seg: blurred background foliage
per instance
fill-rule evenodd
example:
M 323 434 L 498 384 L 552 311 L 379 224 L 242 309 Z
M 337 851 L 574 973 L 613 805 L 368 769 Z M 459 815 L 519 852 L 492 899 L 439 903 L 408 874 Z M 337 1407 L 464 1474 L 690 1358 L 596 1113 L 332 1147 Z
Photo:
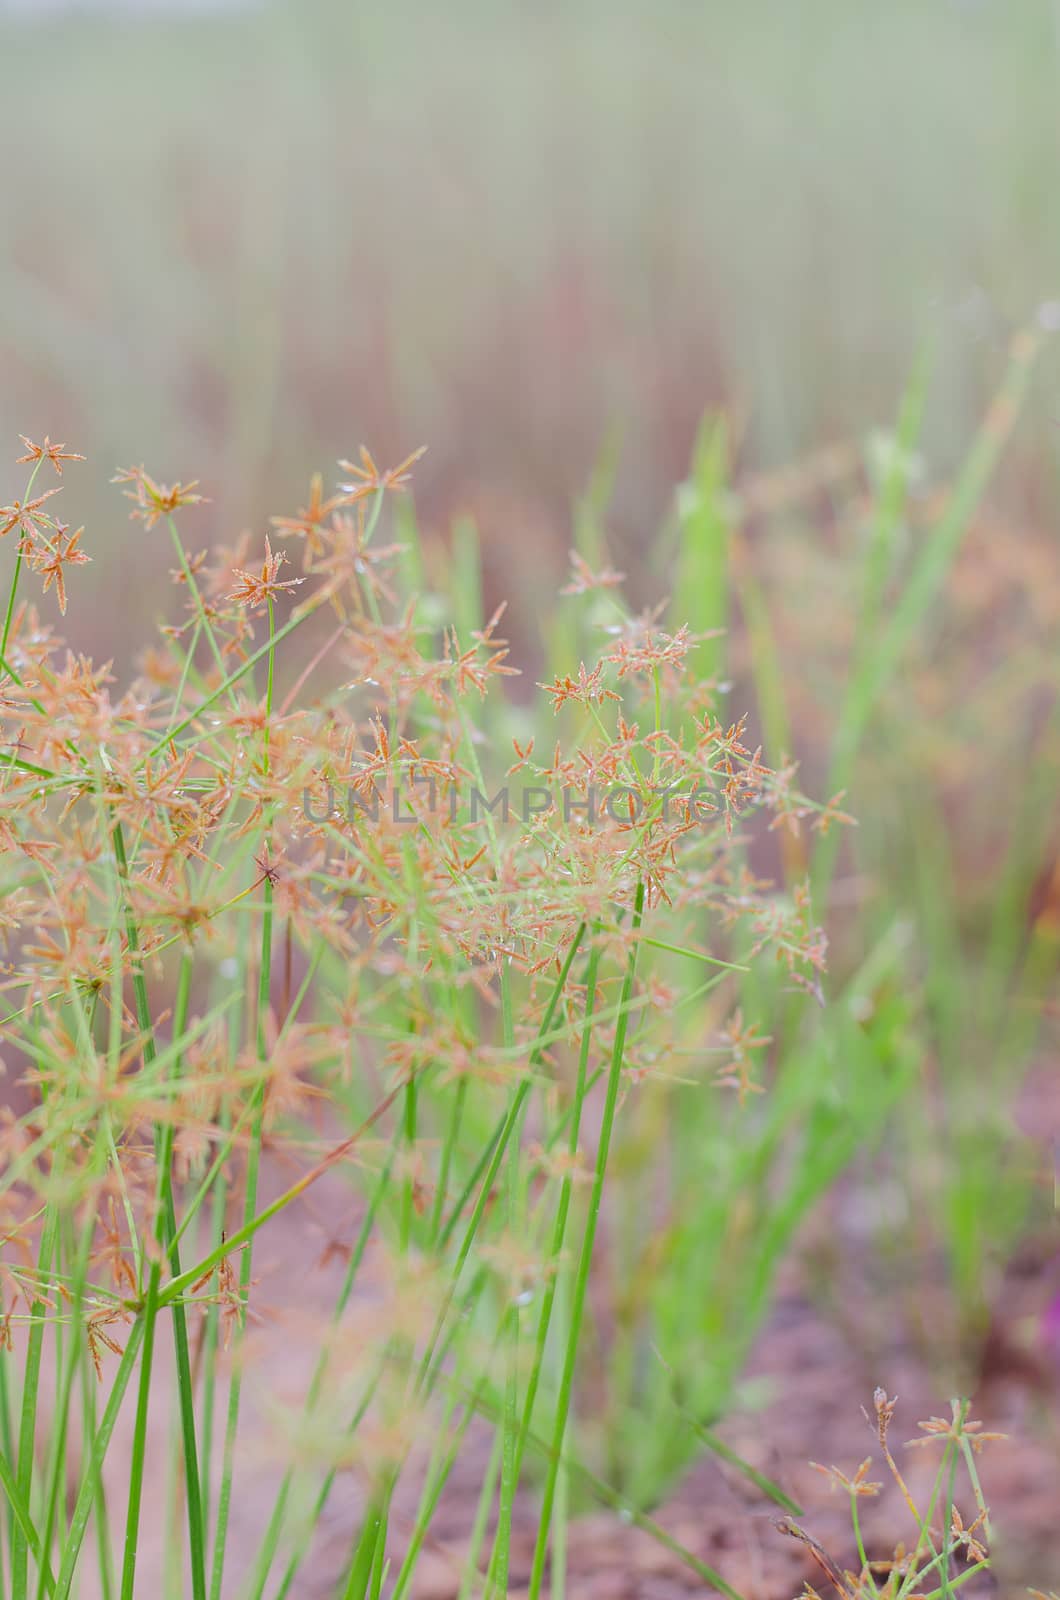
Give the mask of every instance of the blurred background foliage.
M 1060 318 L 1060 217 L 1056 192 L 1058 12 L 1051 0 L 921 0 L 631 4 L 351 5 L 305 0 L 296 5 L 0 11 L 5 223 L 0 262 L 0 428 L 75 440 L 100 469 L 135 458 L 163 478 L 199 476 L 214 500 L 211 531 L 229 533 L 299 501 L 310 473 L 365 441 L 384 458 L 430 443 L 416 489 L 428 524 L 471 508 L 487 533 L 486 562 L 532 615 L 564 569 L 570 506 L 606 440 L 620 451 L 610 528 L 616 559 L 633 565 L 649 551 L 706 409 L 732 413 L 740 471 L 770 470 L 891 423 L 919 349 L 934 351 L 923 447 L 936 473 L 959 460 L 997 379 L 1011 328 L 1039 313 Z M 1013 516 L 1043 520 L 1055 510 L 1058 366 L 1052 354 L 1041 364 L 1004 499 Z M 144 563 L 112 559 L 131 541 L 113 495 L 80 487 L 98 561 L 87 583 L 130 604 L 145 596 Z

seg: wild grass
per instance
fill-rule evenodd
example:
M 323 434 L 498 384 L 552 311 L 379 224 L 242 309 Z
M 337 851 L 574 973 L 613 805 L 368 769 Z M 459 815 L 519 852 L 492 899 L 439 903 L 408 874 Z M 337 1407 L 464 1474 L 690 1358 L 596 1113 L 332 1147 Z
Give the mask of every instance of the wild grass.
M 801 793 L 794 763 L 726 711 L 734 619 L 744 620 L 762 721 L 783 737 L 793 722 L 764 590 L 743 563 L 723 425 L 704 428 L 673 529 L 680 577 L 670 609 L 631 610 L 605 547 L 606 479 L 586 496 L 542 683 L 520 685 L 498 612 L 483 616 L 476 536 L 467 526 L 440 574 L 405 498 L 416 455 L 383 472 L 366 452 L 262 538 L 202 553 L 193 541 L 200 487 L 122 471 L 136 540 L 168 539 L 180 609 L 128 685 L 67 648 L 39 614 L 31 580 L 75 604 L 83 537 L 60 522 L 49 476 L 77 456 L 26 440 L 24 485 L 0 514 L 13 561 L 0 649 L 3 1059 L 24 1100 L 2 1127 L 4 1348 L 0 1360 L 0 1481 L 6 1500 L 3 1584 L 14 1600 L 72 1595 L 90 1559 L 99 1594 L 132 1600 L 146 1521 L 166 1505 L 164 1571 L 195 1600 L 296 1595 L 327 1502 L 352 1473 L 360 1496 L 335 1592 L 346 1600 L 409 1593 L 443 1493 L 474 1429 L 493 1438 L 463 1578 L 466 1593 L 507 1594 L 514 1520 L 527 1492 L 538 1510 L 529 1594 L 562 1593 L 569 1518 L 595 1497 L 675 1546 L 651 1511 L 698 1452 L 734 1453 L 717 1434 L 799 1226 L 844 1170 L 904 1118 L 934 1115 L 918 1081 L 939 975 L 910 984 L 908 935 L 886 894 L 872 903 L 834 978 L 813 893 L 826 902 L 864 742 L 941 594 L 1019 408 L 1037 345 L 1023 337 L 957 484 L 914 549 L 902 546 L 922 378 L 915 379 L 869 522 L 855 658 L 822 802 Z M 230 1558 L 259 1266 L 274 1225 L 329 1194 L 325 1326 L 290 1311 L 284 1330 L 307 1364 L 297 1403 L 272 1418 L 284 1466 L 254 1554 Z M 1026 908 L 1026 865 L 1015 840 L 977 1027 L 1001 1027 L 1006 996 L 1042 983 L 1053 947 L 1012 935 Z M 969 1242 L 988 1250 L 993 1199 L 976 1164 L 947 1166 L 941 1233 L 971 1325 L 981 1310 Z M 866 1555 L 858 1593 L 908 1594 L 915 1577 L 951 1592 L 949 1556 L 984 1533 L 985 1514 L 953 1533 L 949 1479 L 920 1520 L 914 1561 L 877 1584 Z M 161 1391 L 175 1394 L 176 1429 L 161 1457 L 150 1421 Z M 740 1600 L 725 1574 L 678 1550 L 703 1583 Z M 968 1460 L 968 1426 L 957 1408 L 945 1461 Z M 736 1458 L 758 1489 L 794 1515 L 787 1492 Z M 395 1528 L 397 1495 L 412 1484 L 418 1509 Z M 120 1419 L 128 1440 L 117 1476 L 107 1468 Z M 953 1114 L 962 1089 L 941 1073 L 943 1114 Z M 949 1546 L 930 1530 L 944 1501 Z
M 189 555 L 177 527 L 201 499 L 194 484 L 161 485 L 141 469 L 120 473 L 142 538 L 169 532 L 185 611 L 130 688 L 112 697 L 108 670 L 66 653 L 18 592 L 24 569 L 41 572 L 66 606 L 66 568 L 84 558 L 36 482 L 43 467 L 63 470 L 63 448 L 26 441 L 29 483 L 3 516 L 18 541 L 4 635 L 6 928 L 5 1059 L 34 1095 L 5 1133 L 6 1361 L 22 1357 L 21 1382 L 6 1383 L 12 1596 L 70 1594 L 90 1523 L 94 1524 L 103 1592 L 134 1595 L 161 1324 L 172 1329 L 188 1580 L 195 1599 L 222 1594 L 241 1409 L 241 1363 L 259 1232 L 337 1167 L 347 1174 L 366 1221 L 334 1310 L 340 1335 L 366 1249 L 385 1246 L 394 1277 L 393 1323 L 351 1372 L 323 1345 L 306 1404 L 322 1406 L 334 1455 L 319 1490 L 326 1497 L 338 1465 L 359 1465 L 368 1484 L 363 1524 L 351 1543 L 343 1595 L 379 1594 L 394 1558 L 389 1507 L 416 1428 L 439 1428 L 421 1511 L 395 1585 L 401 1593 L 463 1432 L 478 1412 L 497 1417 L 496 1525 L 480 1556 L 488 1589 L 505 1594 L 512 1508 L 528 1454 L 544 1457 L 544 1509 L 530 1592 L 540 1591 L 566 1452 L 578 1358 L 588 1329 L 587 1294 L 617 1115 L 642 1078 L 680 1085 L 691 1038 L 714 1080 L 743 1100 L 760 1089 L 754 1064 L 769 1042 L 741 1012 L 737 982 L 768 949 L 793 984 L 817 992 L 824 952 L 804 895 L 772 897 L 742 861 L 745 819 L 764 807 L 778 823 L 830 825 L 838 808 L 813 806 L 746 744 L 743 723 L 721 724 L 709 680 L 688 680 L 695 634 L 628 613 L 616 591 L 621 576 L 575 561 L 569 603 L 605 596 L 610 620 L 601 659 L 541 686 L 552 715 L 546 738 L 499 739 L 504 717 L 486 699 L 512 672 L 497 615 L 464 634 L 425 621 L 423 596 L 398 592 L 399 546 L 377 537 L 385 500 L 405 486 L 414 457 L 383 474 L 364 451 L 341 488 L 280 527 L 303 546 L 302 576 L 285 577 L 282 553 Z M 294 1583 L 305 1545 L 289 1526 L 286 1478 L 257 1560 L 237 1580 L 256 1595 Z M 104 1456 L 121 1407 L 133 1407 L 123 1542 L 111 1553 L 113 1509 L 100 1499 Z M 107 1394 L 67 1511 L 66 1419 L 77 1383 Z M 280 699 L 278 653 L 297 631 L 322 627 L 323 643 Z M 275 1200 L 261 1201 L 262 1166 L 286 1137 L 303 1170 Z M 44 1471 L 36 1458 L 43 1373 L 54 1370 L 59 1402 Z M 223 1419 L 214 1384 L 222 1343 L 234 1361 Z M 321 696 L 312 671 L 337 661 L 342 682 Z M 651 1485 L 621 1484 L 640 1508 Z M 336 1436 L 335 1405 L 350 1412 Z
M 887 1469 L 912 1520 L 913 1531 L 886 1559 L 870 1560 L 862 1531 L 860 1502 L 878 1496 L 884 1484 L 868 1478 L 874 1461 L 868 1456 L 850 1476 L 837 1468 L 814 1464 L 849 1501 L 855 1545 L 860 1564 L 858 1571 L 842 1570 L 824 1548 L 790 1516 L 779 1523 L 779 1530 L 805 1543 L 815 1563 L 837 1592 L 854 1600 L 896 1600 L 916 1594 L 927 1600 L 943 1600 L 989 1569 L 990 1514 L 983 1495 L 976 1457 L 999 1436 L 984 1432 L 981 1422 L 971 1420 L 967 1402 L 952 1402 L 950 1418 L 933 1417 L 919 1424 L 920 1434 L 906 1443 L 908 1448 L 942 1446 L 939 1463 L 926 1498 L 919 1507 L 891 1450 L 888 1436 L 898 1402 L 878 1387 L 874 1394 L 875 1432 Z M 957 1483 L 963 1476 L 962 1491 L 974 1505 L 974 1516 L 966 1523 L 956 1503 Z M 807 1584 L 807 1595 L 817 1593 Z

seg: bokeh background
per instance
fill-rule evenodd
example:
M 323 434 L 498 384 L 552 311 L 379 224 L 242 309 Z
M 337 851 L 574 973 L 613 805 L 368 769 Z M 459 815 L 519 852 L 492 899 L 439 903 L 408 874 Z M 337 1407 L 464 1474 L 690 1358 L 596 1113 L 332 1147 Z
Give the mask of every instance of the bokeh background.
M 682 520 L 707 497 L 731 533 L 730 695 L 776 755 L 787 745 L 816 792 L 839 770 L 859 825 L 823 884 L 833 968 L 819 1082 L 862 1052 L 905 1086 L 855 1121 L 840 1107 L 843 1183 L 800 1235 L 793 1274 L 845 1351 L 843 1406 L 852 1412 L 898 1348 L 927 1383 L 991 1389 L 1016 1377 L 1022 1398 L 1008 1404 L 1038 1452 L 1012 1456 L 1008 1500 L 1025 1524 L 1008 1557 L 1030 1581 L 1058 1551 L 1046 1499 L 1060 1455 L 1054 1388 L 1060 1368 L 1060 1248 L 1052 1181 L 1060 1118 L 1055 1066 L 1060 905 L 1060 713 L 1060 4 L 1055 0 L 682 0 L 419 4 L 45 4 L 0 2 L 3 227 L 0 231 L 0 442 L 47 433 L 90 457 L 67 480 L 62 514 L 89 527 L 67 630 L 74 644 L 129 666 L 171 604 L 166 547 L 129 520 L 111 470 L 140 462 L 162 480 L 198 478 L 210 499 L 185 534 L 193 545 L 237 536 L 305 503 L 310 476 L 367 443 L 383 464 L 428 444 L 416 476 L 416 512 L 428 543 L 462 548 L 477 527 L 488 605 L 507 598 L 515 659 L 537 677 L 572 541 L 604 546 L 645 605 L 673 592 Z M 850 760 L 834 747 L 857 658 L 866 546 L 884 528 L 893 601 L 954 504 L 968 497 L 917 622 L 874 689 Z M 1019 404 L 996 403 L 1019 334 L 1037 345 Z M 897 453 L 909 503 L 885 512 Z M 807 864 L 797 849 L 772 864 L 792 881 Z M 814 1453 L 812 1414 L 790 1448 Z
M 1057 106 L 1060 13 L 1051 0 L 830 0 L 629 4 L 341 4 L 55 4 L 0 4 L 4 225 L 0 257 L 0 430 L 72 439 L 94 462 L 79 487 L 98 557 L 87 587 L 124 603 L 130 631 L 146 589 L 114 496 L 102 486 L 110 465 L 142 460 L 161 478 L 203 478 L 217 531 L 257 525 L 363 440 L 384 457 L 429 443 L 417 486 L 422 516 L 440 525 L 461 509 L 476 512 L 513 595 L 550 591 L 565 562 L 571 503 L 606 445 L 620 452 L 610 531 L 620 560 L 645 552 L 670 507 L 703 412 L 725 406 L 738 421 L 740 472 L 770 470 L 890 425 L 919 348 L 932 343 L 934 372 L 924 438 L 932 470 L 943 475 L 961 456 L 995 383 L 1011 328 L 1029 319 L 1060 320 Z M 1004 504 L 1043 522 L 1055 510 L 1060 368 L 1052 355 L 1040 367 Z

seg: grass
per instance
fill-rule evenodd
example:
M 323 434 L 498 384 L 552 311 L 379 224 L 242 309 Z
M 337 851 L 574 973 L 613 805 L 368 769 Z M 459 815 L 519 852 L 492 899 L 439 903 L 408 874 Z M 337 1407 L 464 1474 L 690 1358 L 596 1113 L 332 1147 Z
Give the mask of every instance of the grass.
M 874 1398 L 877 1438 L 885 1463 L 914 1524 L 910 1542 L 902 1541 L 888 1560 L 869 1560 L 862 1532 L 859 1501 L 877 1496 L 884 1485 L 868 1478 L 873 1459 L 866 1458 L 851 1477 L 832 1467 L 817 1467 L 848 1498 L 860 1570 L 843 1572 L 828 1553 L 790 1516 L 778 1523 L 780 1530 L 806 1544 L 820 1570 L 841 1595 L 886 1600 L 922 1593 L 926 1600 L 944 1600 L 990 1567 L 986 1547 L 990 1524 L 975 1457 L 996 1437 L 982 1432 L 982 1424 L 971 1420 L 967 1402 L 953 1402 L 949 1419 L 932 1418 L 919 1424 L 922 1433 L 907 1444 L 912 1447 L 943 1445 L 941 1458 L 922 1509 L 915 1502 L 887 1441 L 897 1402 L 877 1388 Z M 966 1524 L 954 1501 L 959 1470 L 967 1475 L 966 1492 L 974 1499 L 975 1517 Z M 939 1515 L 941 1531 L 933 1525 Z
M 971 1030 L 1003 1061 L 986 1090 L 1007 1105 L 1036 1033 L 1009 1020 L 1014 998 L 1033 1005 L 1055 972 L 1056 942 L 1034 926 L 1023 817 L 1014 817 L 994 922 L 970 936 L 920 860 L 859 901 L 832 974 L 817 911 L 833 890 L 849 786 L 868 829 L 847 834 L 866 872 L 882 836 L 857 781 L 895 693 L 904 696 L 927 618 L 938 615 L 1027 388 L 1038 342 L 1022 336 L 965 465 L 914 546 L 903 540 L 926 376 L 915 376 L 866 523 L 855 654 L 826 772 L 826 803 L 805 797 L 782 750 L 767 765 L 743 723 L 722 712 L 744 648 L 763 723 L 781 734 L 797 725 L 767 578 L 747 565 L 725 424 L 704 426 L 672 530 L 679 577 L 670 621 L 631 610 L 602 536 L 613 477 L 603 466 L 580 506 L 572 568 L 533 707 L 483 601 L 477 536 L 465 524 L 446 564 L 422 542 L 406 491 L 415 456 L 384 473 L 364 451 L 330 501 L 278 524 L 264 551 L 192 555 L 183 531 L 202 510 L 197 484 L 162 485 L 141 469 L 120 474 L 140 540 L 170 537 L 182 610 L 124 689 L 38 626 L 29 579 L 75 598 L 82 556 L 39 483 L 70 458 L 27 441 L 27 484 L 0 514 L 13 556 L 3 639 L 3 1055 L 26 1100 L 3 1129 L 4 1284 L 0 1469 L 9 1592 L 67 1600 L 92 1549 L 101 1593 L 132 1600 L 146 1517 L 159 1518 L 151 1411 L 171 1391 L 177 1410 L 164 1566 L 178 1594 L 294 1594 L 340 1474 L 356 1473 L 361 1509 L 334 1592 L 347 1600 L 406 1593 L 473 1423 L 494 1437 L 463 1581 L 464 1593 L 507 1594 L 516 1506 L 527 1491 L 538 1509 L 529 1593 L 562 1593 L 570 1518 L 592 1499 L 622 1510 L 722 1594 L 740 1591 L 657 1524 L 651 1512 L 703 1450 L 717 1452 L 789 1515 L 784 1529 L 810 1546 L 791 1497 L 717 1435 L 800 1229 L 846 1171 L 877 1157 L 890 1130 L 904 1130 L 897 1178 L 914 1193 L 935 1129 L 949 1159 L 936 1164 L 927 1241 L 942 1252 L 953 1285 L 956 1347 L 972 1362 L 990 1280 L 1023 1228 L 1030 1190 L 1014 1177 L 1001 1188 L 963 1107 Z M 310 1376 L 293 1408 L 275 1418 L 285 1465 L 255 1553 L 230 1554 L 246 1384 L 253 1383 L 256 1266 L 282 1213 L 297 1214 L 324 1190 L 344 1271 L 318 1273 L 331 1305 L 323 1326 L 292 1322 Z M 987 1533 L 964 1407 L 958 1406 L 912 1565 L 878 1585 L 863 1547 L 859 1594 L 954 1591 L 949 1553 Z M 968 1465 L 980 1516 L 955 1525 L 950 1466 Z M 132 1424 L 117 1478 L 103 1470 L 124 1415 Z M 397 1495 L 417 1484 L 411 1531 L 393 1520 Z M 943 1503 L 952 1544 L 938 1544 L 931 1518 Z M 1040 788 L 1054 751 L 1047 745 L 1029 783 Z M 283 558 L 280 540 L 301 546 L 300 571 Z M 979 1004 L 968 1013 L 956 998 L 974 980 Z M 68 1421 L 84 1395 L 81 1448 Z
M 1052 1160 L 1025 1085 L 1055 1041 L 1057 692 L 1054 298 L 1056 6 L 808 5 L 794 30 L 786 7 L 636 10 L 467 8 L 465 27 L 411 4 L 369 17 L 311 0 L 188 25 L 181 18 L 1 25 L 8 145 L 32 153 L 12 171 L 0 280 L 1 419 L 76 439 L 92 465 L 29 459 L 0 494 L 25 503 L 60 485 L 90 530 L 76 543 L 48 498 L 0 541 L 0 1048 L 11 1096 L 0 1132 L 0 1590 L 15 1595 L 297 1596 L 337 1526 L 336 1596 L 414 1594 L 456 1478 L 482 1477 L 454 1593 L 564 1592 L 584 1510 L 602 1505 L 670 1550 L 704 1586 L 739 1597 L 745 1578 L 676 1542 L 665 1509 L 690 1466 L 710 1454 L 767 1501 L 842 1593 L 955 1593 L 969 1573 L 950 1507 L 986 1519 L 962 1405 L 953 1410 L 936 1487 L 909 1507 L 916 1560 L 898 1575 L 858 1522 L 840 1548 L 794 1504 L 788 1461 L 765 1472 L 733 1451 L 725 1421 L 769 1399 L 748 1363 L 782 1285 L 816 1297 L 879 1376 L 910 1338 L 943 1394 L 977 1387 L 1018 1253 L 1055 1251 Z M 264 518 L 350 438 L 432 440 L 411 495 L 361 461 L 262 536 L 223 550 L 216 540 Z M 101 464 L 127 452 L 202 472 L 204 491 L 125 474 L 138 524 L 125 530 Z M 653 793 L 667 777 L 708 781 L 717 808 L 688 829 Z M 638 808 L 586 815 L 587 776 Z M 49 632 L 68 584 L 71 648 Z M 143 613 L 159 603 L 168 622 L 150 651 Z M 513 1573 L 513 1540 L 530 1528 L 530 1570 Z M 531 791 L 551 790 L 553 811 L 522 813 Z M 998 1561 L 1020 1562 L 1001 1514 Z
M 340 1464 L 359 1463 L 369 1482 L 363 1526 L 351 1546 L 343 1595 L 379 1594 L 391 1561 L 390 1509 L 416 1424 L 439 1425 L 439 1457 L 427 1485 L 420 1539 L 472 1415 L 496 1415 L 499 1443 L 498 1517 L 485 1558 L 487 1587 L 505 1593 L 514 1502 L 529 1447 L 545 1448 L 545 1504 L 532 1583 L 542 1585 L 587 1321 L 587 1292 L 620 1100 L 657 1050 L 648 968 L 676 959 L 695 975 L 681 1001 L 730 1005 L 742 974 L 773 944 L 792 983 L 814 983 L 822 960 L 807 913 L 733 891 L 743 812 L 819 814 L 712 713 L 706 690 L 684 711 L 681 741 L 666 729 L 695 639 L 628 614 L 609 574 L 576 568 L 573 599 L 602 590 L 619 625 L 604 659 L 544 686 L 571 759 L 513 746 L 535 806 L 512 822 L 483 774 L 483 749 L 496 760 L 506 713 L 486 697 L 511 672 L 497 620 L 440 636 L 392 586 L 400 551 L 374 538 L 386 498 L 405 484 L 410 462 L 383 474 L 365 453 L 332 506 L 287 531 L 305 545 L 304 576 L 288 579 L 269 544 L 260 568 L 188 561 L 175 524 L 201 500 L 195 485 L 161 485 L 140 470 L 119 475 L 146 538 L 163 522 L 176 542 L 186 615 L 130 692 L 115 702 L 95 668 L 36 645 L 33 614 L 17 592 L 26 567 L 64 590 L 67 546 L 49 500 L 30 505 L 36 475 L 64 459 L 49 443 L 28 446 L 30 486 L 6 514 L 19 539 L 3 664 L 20 729 L 5 762 L 5 840 L 13 869 L 4 897 L 13 961 L 5 986 L 4 1044 L 36 1090 L 33 1107 L 12 1126 L 3 1179 L 10 1252 L 38 1250 L 36 1267 L 9 1268 L 6 1319 L 12 1361 L 25 1329 L 18 1453 L 10 1477 L 12 1594 L 28 1594 L 32 1553 L 41 1592 L 69 1595 L 91 1520 L 106 1575 L 111 1513 L 100 1498 L 103 1462 L 127 1389 L 135 1392 L 118 1594 L 135 1594 L 161 1319 L 172 1325 L 186 1545 L 183 1561 L 192 1595 L 221 1595 L 237 1466 L 244 1345 L 258 1235 L 325 1177 L 342 1170 L 370 1221 L 336 1298 L 336 1337 L 348 1339 L 364 1251 L 385 1251 L 397 1301 L 417 1290 L 363 1370 L 337 1377 L 322 1349 L 307 1403 L 351 1415 L 319 1484 L 318 1515 Z M 54 1523 L 59 1475 L 41 1484 L 35 1469 L 46 1340 L 69 1393 L 78 1371 L 111 1387 L 80 1469 L 69 1526 Z M 356 685 L 313 694 L 304 672 L 279 707 L 277 654 L 287 638 L 319 627 L 326 607 L 341 621 L 334 652 Z M 285 1560 L 281 1591 L 295 1583 L 307 1542 L 290 1523 L 288 1477 L 243 1583 L 263 1595 Z M 263 1161 L 279 1139 L 326 1151 L 267 1205 L 259 1199 Z M 720 1044 L 703 1043 L 745 1097 L 753 1032 L 737 1016 Z M 218 1317 L 235 1360 L 218 1442 Z M 578 1200 L 588 1110 L 603 1089 L 586 1203 Z M 695 942 L 706 907 L 733 926 L 717 952 Z M 66 1240 L 59 1222 L 71 1213 L 88 1231 Z M 362 1153 L 370 1134 L 388 1142 L 390 1157 Z M 216 1486 L 199 1468 L 220 1453 Z M 709 1041 L 714 1012 L 700 1009 L 700 1031 Z

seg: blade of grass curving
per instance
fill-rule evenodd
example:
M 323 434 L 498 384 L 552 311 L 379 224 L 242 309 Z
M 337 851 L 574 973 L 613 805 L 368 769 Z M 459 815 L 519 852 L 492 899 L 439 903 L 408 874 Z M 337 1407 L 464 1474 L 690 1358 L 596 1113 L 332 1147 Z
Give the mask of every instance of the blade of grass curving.
M 678 1405 L 677 1409 L 682 1417 L 707 1449 L 731 1466 L 766 1497 L 794 1516 L 803 1516 L 803 1508 L 772 1480 L 739 1455 L 734 1449 L 711 1428 L 702 1423 L 685 1408 Z
M 572 1476 L 577 1478 L 601 1503 L 617 1511 L 624 1520 L 648 1533 L 653 1541 L 669 1551 L 684 1565 L 710 1587 L 730 1600 L 747 1600 L 715 1570 L 684 1546 L 648 1514 L 629 1504 L 624 1497 L 579 1460 L 563 1452 L 560 1457 L 561 1463 Z M 556 1459 L 555 1445 L 531 1429 L 527 1441 L 551 1465 Z M 477 1409 L 486 1417 L 496 1422 L 500 1419 L 502 1400 L 484 1395 L 476 1401 Z

